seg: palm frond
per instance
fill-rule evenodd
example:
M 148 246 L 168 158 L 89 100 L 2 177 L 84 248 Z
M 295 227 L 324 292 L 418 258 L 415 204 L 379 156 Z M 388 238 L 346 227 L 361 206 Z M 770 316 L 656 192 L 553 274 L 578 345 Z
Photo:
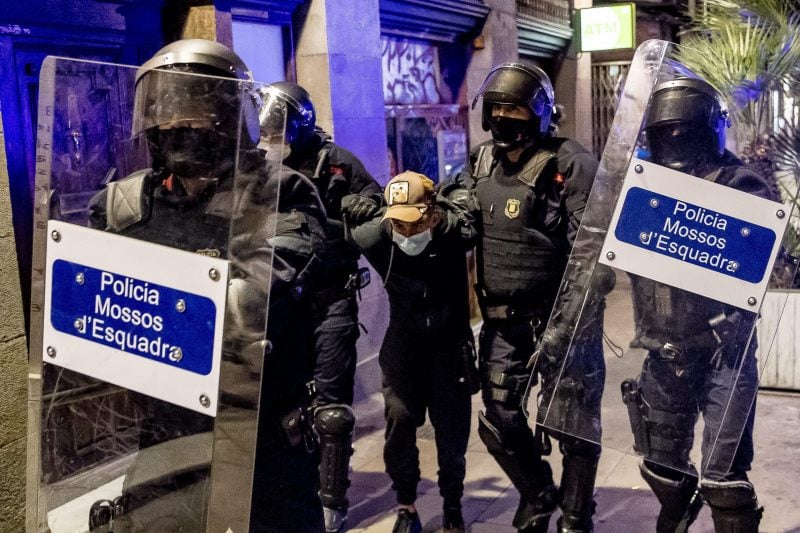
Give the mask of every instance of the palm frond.
M 701 3 L 700 8 L 695 18 L 695 22 L 704 27 L 715 28 L 727 21 L 744 20 L 756 18 L 763 22 L 780 27 L 784 25 L 788 19 L 800 12 L 796 2 L 784 0 L 740 0 L 736 1 L 724 0 L 706 0 Z
M 775 162 L 781 170 L 792 173 L 796 180 L 800 180 L 800 129 L 794 124 L 790 122 L 786 122 L 777 132 L 773 134 L 772 139 L 775 154 L 774 158 Z

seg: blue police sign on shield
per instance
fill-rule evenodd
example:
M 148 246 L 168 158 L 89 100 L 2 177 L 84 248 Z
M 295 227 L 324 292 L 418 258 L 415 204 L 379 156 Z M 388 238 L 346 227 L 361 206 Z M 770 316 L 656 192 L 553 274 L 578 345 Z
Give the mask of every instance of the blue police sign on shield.
M 633 160 L 630 165 L 600 258 L 601 263 L 652 279 L 748 310 L 754 309 L 764 292 L 788 219 L 783 205 L 641 160 Z

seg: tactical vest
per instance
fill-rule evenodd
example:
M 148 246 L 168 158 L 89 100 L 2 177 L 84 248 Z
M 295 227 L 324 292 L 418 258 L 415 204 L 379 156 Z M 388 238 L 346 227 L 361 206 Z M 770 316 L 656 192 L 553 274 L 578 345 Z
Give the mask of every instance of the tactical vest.
M 479 269 L 480 283 L 489 303 L 526 303 L 554 300 L 569 252 L 566 236 L 566 214 L 563 210 L 561 199 L 563 187 L 556 179 L 557 169 L 556 152 L 548 149 L 540 149 L 515 173 L 508 175 L 493 154 L 491 145 L 480 146 L 474 169 L 474 188 L 481 206 L 483 230 Z

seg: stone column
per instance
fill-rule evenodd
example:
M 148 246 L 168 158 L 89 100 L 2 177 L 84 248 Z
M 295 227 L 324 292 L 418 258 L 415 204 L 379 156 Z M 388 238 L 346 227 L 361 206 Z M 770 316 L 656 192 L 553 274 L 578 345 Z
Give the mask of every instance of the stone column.
M 553 81 L 555 90 L 556 102 L 565 106 L 565 116 L 561 123 L 559 135 L 575 139 L 588 149 L 592 150 L 593 116 L 592 112 L 591 77 L 591 69 L 592 53 L 578 53 L 573 40 L 565 57 L 562 61 L 557 75 Z M 592 7 L 592 0 L 574 0 L 573 5 L 575 9 Z
M 385 184 L 389 179 L 389 169 L 384 112 L 379 9 L 379 0 L 312 0 L 300 32 L 296 50 L 297 82 L 309 91 L 316 109 L 318 125 L 334 137 L 335 142 L 353 152 L 380 184 Z M 355 382 L 355 399 L 360 399 L 380 390 L 381 380 L 377 360 L 377 352 L 388 322 L 388 301 L 379 276 L 372 270 L 372 282 L 362 293 L 359 305 L 359 320 L 369 331 L 358 340 L 358 369 Z M 362 258 L 362 266 L 367 264 Z
M 470 105 L 490 70 L 499 63 L 510 61 L 516 61 L 518 57 L 518 34 L 516 20 L 516 0 L 483 0 L 491 10 L 480 35 L 473 41 L 474 51 L 470 59 L 461 96 L 462 101 Z M 482 130 L 481 121 L 481 106 L 469 111 L 469 138 L 471 146 L 475 146 L 486 140 L 490 139 L 490 134 Z
M 336 142 L 356 154 L 381 184 L 389 180 L 382 82 L 379 0 L 312 0 L 304 23 L 300 31 L 296 52 L 297 80 L 311 95 L 318 117 L 317 124 L 331 134 Z
M 11 213 L 9 183 L 2 118 L 0 116 L 0 303 L 0 382 L 0 526 L 1 531 L 24 531 L 26 464 L 26 376 L 27 354 L 19 278 Z
M 232 42 L 230 28 L 230 13 L 215 9 L 215 5 L 205 5 L 189 7 L 181 32 L 181 38 L 186 39 L 191 39 L 195 38 L 213 40 L 231 46 Z M 228 22 L 228 31 L 218 27 L 220 22 Z M 220 37 L 227 37 L 227 39 L 217 39 Z

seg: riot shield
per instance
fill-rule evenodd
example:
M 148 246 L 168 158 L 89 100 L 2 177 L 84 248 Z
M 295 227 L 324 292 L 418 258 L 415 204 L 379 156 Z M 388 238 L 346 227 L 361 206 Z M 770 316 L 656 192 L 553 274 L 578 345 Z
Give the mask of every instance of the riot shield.
M 285 174 L 281 166 L 270 163 L 257 147 L 259 100 L 252 81 L 49 57 L 42 65 L 38 111 L 34 266 L 33 270 L 29 396 L 27 531 L 249 531 L 257 447 L 260 442 L 268 393 L 262 394 L 262 383 L 271 385 L 268 330 L 269 309 L 291 295 L 285 259 L 278 258 L 279 193 Z
M 724 145 L 734 137 L 727 106 L 735 105 L 731 95 L 722 95 L 680 63 L 679 46 L 661 41 L 644 42 L 635 54 L 553 311 L 532 362 L 536 367 L 524 406 L 551 435 L 577 437 L 622 452 L 641 455 L 647 461 L 688 475 L 718 480 L 728 472 L 749 466 L 752 454 L 753 406 L 757 390 L 756 327 L 759 312 L 794 204 L 782 204 L 765 176 L 745 167 Z

